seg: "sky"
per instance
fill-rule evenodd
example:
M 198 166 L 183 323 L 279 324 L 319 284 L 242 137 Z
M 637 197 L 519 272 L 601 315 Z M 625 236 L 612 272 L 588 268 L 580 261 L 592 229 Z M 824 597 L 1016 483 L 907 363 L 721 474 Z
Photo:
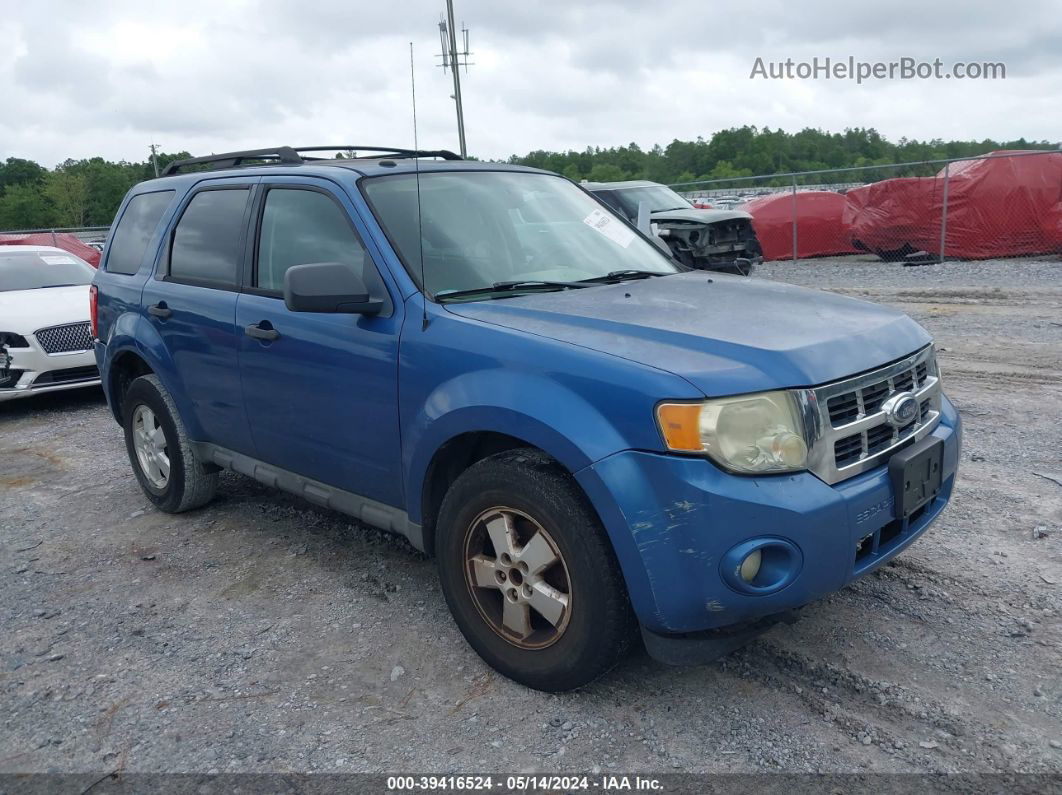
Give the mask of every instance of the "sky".
M 892 0 L 873 3 L 773 0 L 746 3 L 697 0 L 582 2 L 578 0 L 455 0 L 456 20 L 470 27 L 473 66 L 462 77 L 468 151 L 479 158 L 502 158 L 539 149 L 562 150 L 636 143 L 645 148 L 748 124 L 775 129 L 874 127 L 891 139 L 1062 140 L 1062 19 L 1056 0 L 1027 0 L 1019 5 L 975 0 Z M 451 77 L 438 67 L 438 24 L 446 0 L 404 0 L 368 3 L 351 0 L 218 0 L 73 2 L 65 0 L 0 0 L 0 159 L 24 156 L 51 168 L 67 158 L 146 159 L 152 141 L 164 151 L 199 154 L 276 145 L 353 144 L 410 147 L 413 143 L 410 41 L 416 87 L 420 147 L 458 149 Z M 749 78 L 757 59 L 802 62 L 815 58 L 863 62 L 941 59 L 945 72 L 957 61 L 1005 63 L 1005 80 L 818 80 Z

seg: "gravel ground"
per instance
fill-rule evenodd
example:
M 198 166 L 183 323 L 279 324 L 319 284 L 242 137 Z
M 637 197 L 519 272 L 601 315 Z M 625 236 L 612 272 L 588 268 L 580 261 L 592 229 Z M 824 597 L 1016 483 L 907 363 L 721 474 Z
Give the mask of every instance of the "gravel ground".
M 0 772 L 168 771 L 687 772 L 822 771 L 1062 772 L 1062 263 L 1049 260 L 961 263 L 913 268 L 845 257 L 802 264 L 766 264 L 757 275 L 832 289 L 898 306 L 937 336 L 945 386 L 967 421 L 960 481 L 951 507 L 923 539 L 890 565 L 803 611 L 797 625 L 779 627 L 723 661 L 701 668 L 669 669 L 636 652 L 609 676 L 580 692 L 556 697 L 527 690 L 492 673 L 465 644 L 446 612 L 432 563 L 400 541 L 227 473 L 215 504 L 176 517 L 153 511 L 130 474 L 119 429 L 95 389 L 0 406 Z

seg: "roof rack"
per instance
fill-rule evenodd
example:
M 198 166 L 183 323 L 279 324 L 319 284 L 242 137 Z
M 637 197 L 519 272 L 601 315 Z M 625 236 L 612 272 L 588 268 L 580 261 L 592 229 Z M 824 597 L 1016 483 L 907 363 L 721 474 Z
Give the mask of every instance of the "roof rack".
M 416 150 L 400 148 L 368 146 L 357 146 L 345 145 L 343 146 L 326 146 L 294 147 L 295 152 L 335 151 L 368 152 L 376 153 L 370 157 L 377 158 L 385 158 L 389 156 L 412 157 L 436 157 L 446 160 L 462 160 L 461 156 L 449 150 Z M 306 160 L 313 160 L 322 158 L 302 158 Z
M 372 152 L 371 158 L 380 159 L 391 156 L 408 158 L 413 157 L 435 157 L 447 160 L 461 160 L 460 156 L 449 150 L 415 150 L 390 147 L 356 146 L 342 145 L 344 146 L 279 147 L 223 153 L 170 162 L 159 175 L 163 177 L 176 174 L 188 167 L 198 165 L 211 165 L 211 170 L 237 167 L 247 164 L 246 161 L 273 161 L 277 164 L 292 165 L 333 159 L 334 158 L 302 157 L 301 152 L 335 151 Z M 253 163 L 250 165 L 264 165 L 261 163 Z

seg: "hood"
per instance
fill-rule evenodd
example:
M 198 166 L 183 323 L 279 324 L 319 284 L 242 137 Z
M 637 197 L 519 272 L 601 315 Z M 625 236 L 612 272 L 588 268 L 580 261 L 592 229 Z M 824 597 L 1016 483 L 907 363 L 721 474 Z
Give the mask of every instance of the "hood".
M 746 212 L 735 210 L 722 210 L 690 208 L 688 209 L 677 209 L 652 212 L 650 216 L 653 222 L 681 221 L 708 224 L 737 219 L 751 220 L 752 216 Z
M 446 304 L 446 308 L 457 315 L 563 341 L 672 372 L 712 397 L 772 389 L 819 385 L 883 365 L 915 351 L 931 341 L 926 331 L 904 314 L 884 306 L 833 294 L 772 282 L 713 273 L 691 272 L 584 289 L 459 304 Z
M 45 327 L 89 320 L 89 285 L 11 291 L 0 291 L 0 331 L 14 332 L 25 336 Z

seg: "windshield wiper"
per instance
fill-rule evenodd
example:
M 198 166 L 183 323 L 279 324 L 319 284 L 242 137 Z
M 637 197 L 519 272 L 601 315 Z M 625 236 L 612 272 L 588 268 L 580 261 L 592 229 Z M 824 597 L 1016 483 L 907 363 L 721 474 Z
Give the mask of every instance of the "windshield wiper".
M 503 293 L 530 290 L 558 290 L 589 287 L 591 285 L 581 282 L 537 280 L 523 280 L 521 281 L 504 281 L 496 282 L 489 286 L 452 291 L 436 294 L 437 300 L 444 300 L 452 298 L 495 293 Z
M 70 284 L 53 284 L 43 285 L 38 289 L 56 288 L 74 286 L 82 286 L 71 282 Z
M 582 284 L 593 283 L 609 283 L 627 280 L 652 278 L 650 277 L 670 275 L 666 273 L 632 269 L 620 270 L 610 272 L 602 276 L 589 278 L 580 280 Z

